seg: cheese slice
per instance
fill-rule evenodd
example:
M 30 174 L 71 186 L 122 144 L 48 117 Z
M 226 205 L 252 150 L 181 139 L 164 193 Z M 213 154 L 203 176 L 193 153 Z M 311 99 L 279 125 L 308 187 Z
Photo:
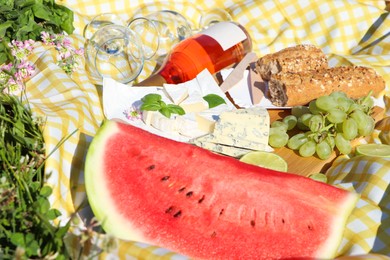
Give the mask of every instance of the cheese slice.
M 151 126 L 155 128 L 164 132 L 172 133 L 177 131 L 176 121 L 176 117 L 174 116 L 170 118 L 165 117 L 164 115 L 157 111 L 143 111 L 142 116 L 142 118 L 146 125 Z
M 192 138 L 204 135 L 210 132 L 205 131 L 205 128 L 202 129 L 199 124 L 195 114 L 193 113 L 189 113 L 191 114 L 186 114 L 182 116 L 177 116 L 175 120 L 176 125 L 176 129 L 179 134 Z
M 201 139 L 193 141 L 203 147 L 215 150 L 218 149 L 228 149 L 232 153 L 232 147 L 235 148 L 247 150 L 251 150 L 274 151 L 268 144 L 270 123 L 268 111 L 264 108 L 260 107 L 254 107 L 252 108 L 231 110 L 222 112 L 219 116 L 218 120 L 215 124 L 213 132 L 205 137 L 201 137 Z M 238 154 L 235 149 L 235 154 Z
M 177 105 L 179 104 L 188 97 L 189 93 L 188 92 L 188 88 L 172 84 L 164 84 L 164 90 L 173 103 Z
M 232 111 L 226 111 L 220 114 L 219 119 L 215 126 L 214 132 L 213 133 L 215 137 L 219 138 L 220 136 L 225 137 L 241 140 L 246 140 L 264 144 L 268 144 L 268 140 L 270 124 L 270 120 L 268 112 L 265 108 L 259 107 L 251 107 L 253 108 L 230 110 Z
M 227 155 L 229 156 L 238 158 L 251 151 L 253 150 L 243 148 L 226 145 L 212 142 L 210 140 L 210 135 L 206 135 L 192 140 L 192 143 L 198 146 L 211 151 L 221 154 Z
M 180 103 L 179 104 L 185 111 L 187 113 L 198 112 L 203 111 L 208 109 L 208 105 L 207 101 L 204 100 L 202 95 L 200 92 L 196 91 L 197 92 L 192 92 L 189 96 Z

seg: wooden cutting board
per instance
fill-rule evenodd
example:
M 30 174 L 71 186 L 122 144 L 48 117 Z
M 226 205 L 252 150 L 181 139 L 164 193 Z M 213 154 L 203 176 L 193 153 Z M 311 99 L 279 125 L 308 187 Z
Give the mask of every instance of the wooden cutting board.
M 317 157 L 301 157 L 297 152 L 290 149 L 286 147 L 278 148 L 273 151 L 279 155 L 287 161 L 288 165 L 288 172 L 293 173 L 300 175 L 307 176 L 313 173 L 325 173 L 327 169 L 331 166 L 333 161 L 335 160 L 338 155 L 334 151 L 332 154 L 327 160 L 322 160 Z M 291 110 L 268 109 L 271 118 L 271 122 L 282 118 L 289 114 Z M 373 116 L 376 122 L 383 118 L 384 109 L 378 107 L 374 107 L 373 112 Z M 356 146 L 360 140 L 354 140 L 352 144 Z

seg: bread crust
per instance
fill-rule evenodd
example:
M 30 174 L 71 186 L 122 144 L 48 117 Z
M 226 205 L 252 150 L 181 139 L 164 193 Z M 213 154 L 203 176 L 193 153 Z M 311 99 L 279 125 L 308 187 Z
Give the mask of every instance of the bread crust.
M 378 96 L 385 88 L 385 81 L 374 69 L 361 66 L 341 66 L 330 68 L 311 71 L 294 73 L 288 72 L 284 72 L 272 75 L 268 83 L 268 93 L 270 101 L 276 106 L 287 107 L 302 105 L 306 105 L 311 101 L 321 96 L 330 94 L 335 91 L 341 91 L 345 93 L 351 98 L 356 99 L 365 96 L 372 90 L 374 96 Z
M 321 49 L 313 45 L 304 44 L 302 45 L 298 45 L 291 47 L 286 48 L 274 53 L 268 54 L 260 58 L 256 63 L 256 72 L 260 74 L 263 80 L 269 81 L 272 75 L 279 73 L 286 72 L 302 72 L 306 71 L 323 69 L 328 68 L 328 61 L 326 56 Z

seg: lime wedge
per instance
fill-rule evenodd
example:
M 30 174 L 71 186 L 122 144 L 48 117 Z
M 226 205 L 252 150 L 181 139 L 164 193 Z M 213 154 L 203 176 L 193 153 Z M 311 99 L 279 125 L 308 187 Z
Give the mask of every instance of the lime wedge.
M 242 162 L 270 169 L 285 172 L 287 172 L 288 165 L 287 163 L 283 158 L 276 154 L 270 152 L 260 151 L 254 151 L 246 154 L 241 157 L 240 160 Z
M 384 144 L 379 144 L 373 143 L 375 144 L 362 144 L 357 146 L 355 151 L 356 155 L 363 155 L 379 157 L 390 157 L 390 145 Z

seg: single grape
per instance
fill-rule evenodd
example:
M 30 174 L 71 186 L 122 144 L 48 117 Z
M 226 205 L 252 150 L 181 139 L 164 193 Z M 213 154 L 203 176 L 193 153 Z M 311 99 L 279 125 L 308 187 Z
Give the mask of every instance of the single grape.
M 347 94 L 345 92 L 339 91 L 335 91 L 333 92 L 328 96 L 330 96 L 336 98 L 336 99 L 340 97 L 343 98 L 348 98 Z
M 373 118 L 365 113 L 361 110 L 355 110 L 354 112 L 350 114 L 350 117 L 354 119 L 356 121 L 358 130 L 358 134 L 361 136 L 366 136 L 370 135 L 373 131 L 375 126 L 375 122 Z
M 287 123 L 287 130 L 291 130 L 294 129 L 297 123 L 297 117 L 293 115 L 289 115 L 285 117 L 284 116 L 283 121 L 286 125 Z
M 317 132 L 321 130 L 324 126 L 324 119 L 322 115 L 318 114 L 310 117 L 309 122 L 309 127 L 312 132 Z
M 316 143 L 314 141 L 310 140 L 304 143 L 304 144 L 300 146 L 299 150 L 299 154 L 303 157 L 309 157 L 313 155 L 316 151 Z
M 316 104 L 316 100 L 314 100 L 310 102 L 309 105 L 309 109 L 311 113 L 315 115 L 318 114 L 323 113 L 324 111 L 318 108 Z
M 356 122 L 355 119 L 351 118 L 347 118 L 342 124 L 342 129 L 343 135 L 347 140 L 351 140 L 357 137 L 358 133 L 358 127 Z
M 305 114 L 304 114 L 300 117 L 302 121 L 302 123 L 308 127 L 309 127 L 310 120 L 313 116 L 313 114 L 307 113 Z
M 367 136 L 371 135 L 374 130 L 375 126 L 375 122 L 373 118 L 371 116 L 367 115 L 366 116 L 366 123 L 360 128 L 358 128 L 358 134 L 361 136 Z
M 286 132 L 288 128 L 288 124 L 283 121 L 277 120 L 273 122 L 272 122 L 270 127 L 273 128 L 278 128 L 283 131 Z
M 335 98 L 331 96 L 325 96 L 327 95 L 323 96 L 322 96 L 316 99 L 316 104 L 317 108 L 318 108 L 324 111 L 328 111 L 331 109 L 336 107 L 337 105 Z
M 347 113 L 349 114 L 357 110 L 359 110 L 363 111 L 364 109 L 361 105 L 357 103 L 353 103 L 353 105 L 352 103 Z
M 298 129 L 305 131 L 310 130 L 309 125 L 309 123 L 310 119 L 313 115 L 309 113 L 306 113 L 298 117 L 297 124 Z
M 329 110 L 327 116 L 327 120 L 328 118 L 329 122 L 334 123 L 334 124 L 341 123 L 347 118 L 347 114 L 342 110 L 337 108 L 332 108 L 334 109 Z
M 289 135 L 285 132 L 275 132 L 275 133 L 269 136 L 269 145 L 275 148 L 279 148 L 284 146 L 288 143 L 289 137 Z
M 351 106 L 354 102 L 353 100 L 347 97 L 339 97 L 337 98 L 336 99 L 337 105 L 338 106 L 336 107 L 345 112 L 348 112 Z
M 333 149 L 331 149 L 330 145 L 324 140 L 317 144 L 316 145 L 316 153 L 320 159 L 324 160 L 329 158 L 331 154 Z
M 290 149 L 295 150 L 299 149 L 301 145 L 302 145 L 309 140 L 308 139 L 305 133 L 299 133 L 291 137 L 288 141 L 287 145 Z
M 342 155 L 343 154 L 347 154 L 351 153 L 352 147 L 350 141 L 344 138 L 343 134 L 339 133 L 337 133 L 335 137 L 335 143 L 336 147 Z
M 295 116 L 297 118 L 298 118 L 302 115 L 308 113 L 310 113 L 310 111 L 308 107 L 306 106 L 293 106 L 291 109 L 291 114 Z
M 269 131 L 269 135 L 277 134 L 286 133 L 285 129 L 281 127 L 270 127 Z

